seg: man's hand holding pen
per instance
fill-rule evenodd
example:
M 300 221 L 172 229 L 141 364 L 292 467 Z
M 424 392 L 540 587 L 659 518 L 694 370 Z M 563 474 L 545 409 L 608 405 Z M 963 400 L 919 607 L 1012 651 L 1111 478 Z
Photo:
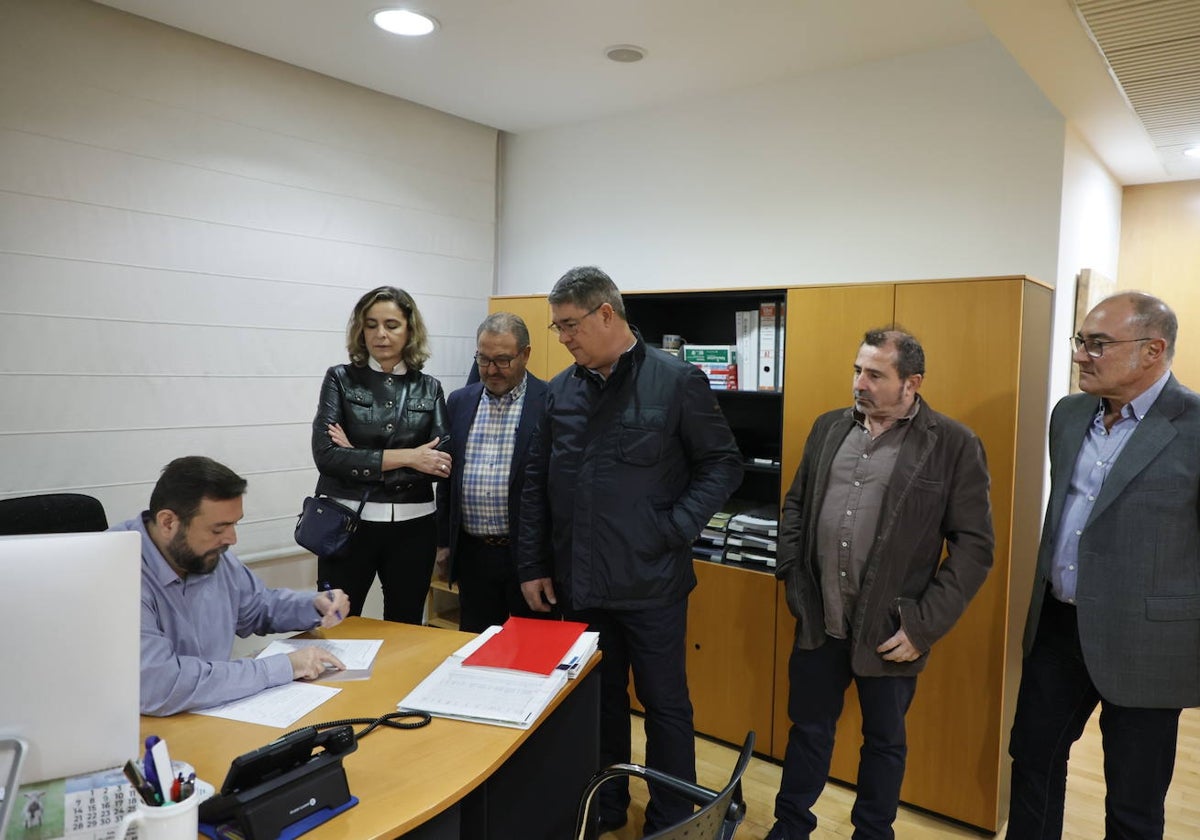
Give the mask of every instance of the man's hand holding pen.
M 327 583 L 325 589 L 316 595 L 313 602 L 314 607 L 321 617 L 318 626 L 328 628 L 338 625 L 350 612 L 350 602 L 345 592 L 339 589 L 330 589 Z

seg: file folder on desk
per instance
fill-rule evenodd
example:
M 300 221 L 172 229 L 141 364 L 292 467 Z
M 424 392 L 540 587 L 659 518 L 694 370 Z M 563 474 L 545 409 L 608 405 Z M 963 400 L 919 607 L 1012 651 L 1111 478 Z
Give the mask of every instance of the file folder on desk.
M 587 629 L 586 623 L 512 617 L 507 620 L 500 630 L 463 660 L 465 666 L 485 666 L 548 675 L 556 669 L 575 643 Z

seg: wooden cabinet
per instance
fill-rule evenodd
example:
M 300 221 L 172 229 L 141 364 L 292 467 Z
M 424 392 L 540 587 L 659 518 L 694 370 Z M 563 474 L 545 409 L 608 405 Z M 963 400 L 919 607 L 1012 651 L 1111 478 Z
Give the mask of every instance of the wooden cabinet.
M 694 710 L 694 725 L 697 731 L 733 743 L 743 740 L 750 728 L 763 735 L 763 753 L 767 746 L 766 734 L 771 731 L 774 674 L 775 580 L 772 574 L 696 560 L 694 564 L 698 581 L 689 601 L 687 641 L 687 674 Z
M 551 316 L 548 302 L 545 295 L 519 296 L 494 297 L 489 300 L 489 314 L 501 311 L 511 312 L 521 317 L 525 322 L 530 334 L 531 353 L 528 368 L 535 376 L 548 380 L 573 362 L 573 358 L 559 340 L 557 334 L 550 330 Z

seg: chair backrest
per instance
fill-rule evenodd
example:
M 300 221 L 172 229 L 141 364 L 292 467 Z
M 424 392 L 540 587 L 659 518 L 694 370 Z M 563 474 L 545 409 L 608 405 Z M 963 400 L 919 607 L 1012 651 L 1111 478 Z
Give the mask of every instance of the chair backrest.
M 643 840 L 729 840 L 746 814 L 746 807 L 741 788 L 741 780 L 752 756 L 755 743 L 755 732 L 750 730 L 728 784 L 721 791 L 714 791 L 651 768 L 633 764 L 615 764 L 596 773 L 585 788 L 580 802 L 575 837 L 579 840 L 593 836 L 591 805 L 595 794 L 602 785 L 612 779 L 623 776 L 633 776 L 661 785 L 699 805 L 699 809 L 683 821 L 671 827 L 646 836 Z
M 76 533 L 108 530 L 108 524 L 104 510 L 99 500 L 84 494 L 62 493 L 22 497 L 0 500 L 0 535 L 23 535 Z
M 752 730 L 748 735 L 729 781 L 713 800 L 699 809 L 688 819 L 674 826 L 647 836 L 643 840 L 727 840 L 732 837 L 745 815 L 746 807 L 741 788 L 741 780 L 752 756 L 755 742 L 755 734 Z

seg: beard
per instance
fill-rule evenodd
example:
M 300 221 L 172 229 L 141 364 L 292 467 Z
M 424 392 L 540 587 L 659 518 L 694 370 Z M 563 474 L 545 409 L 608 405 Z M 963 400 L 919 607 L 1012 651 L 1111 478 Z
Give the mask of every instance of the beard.
M 167 546 L 168 551 L 174 564 L 187 574 L 207 575 L 214 571 L 224 550 L 220 549 L 215 549 L 204 554 L 197 554 L 189 546 L 186 539 L 187 528 L 180 528 Z

